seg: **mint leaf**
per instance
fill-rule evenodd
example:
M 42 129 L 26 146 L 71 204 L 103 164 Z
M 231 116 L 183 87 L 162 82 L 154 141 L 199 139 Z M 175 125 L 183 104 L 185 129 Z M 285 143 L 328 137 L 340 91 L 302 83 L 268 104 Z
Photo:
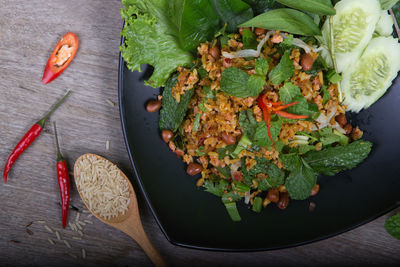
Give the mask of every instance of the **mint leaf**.
M 247 83 L 248 93 L 252 95 L 249 96 L 258 96 L 261 92 L 263 89 L 263 87 L 266 82 L 266 81 L 265 77 L 256 75 L 252 76 L 251 75 Z
M 268 129 L 264 122 L 258 122 L 256 130 L 254 137 L 254 144 L 261 147 L 271 146 L 272 144 L 268 134 Z M 281 130 L 281 126 L 282 124 L 281 120 L 277 120 L 279 121 L 271 121 L 271 125 L 272 127 L 270 128 L 272 139 L 275 141 L 279 135 Z
M 252 110 L 250 109 L 243 111 L 240 112 L 239 117 L 239 124 L 241 127 L 244 133 L 249 139 L 253 140 L 255 135 L 258 124 L 254 116 L 254 114 Z
M 268 160 L 264 158 L 256 157 L 255 159 L 257 163 L 253 168 L 247 171 L 246 167 L 242 168 L 242 171 L 244 175 L 246 183 L 250 185 L 252 184 L 251 180 L 256 179 L 258 174 L 262 173 L 268 175 L 268 178 L 262 178 L 258 183 L 258 189 L 264 191 L 271 189 L 269 188 L 274 188 L 278 187 L 284 183 L 285 173 L 280 169 L 273 163 L 269 162 Z M 241 162 L 243 163 L 244 158 Z
M 288 82 L 284 84 L 284 86 L 279 89 L 279 94 L 280 100 L 286 103 L 290 103 L 293 102 L 293 99 L 298 96 L 302 96 L 300 88 L 290 82 Z
M 206 179 L 202 187 L 205 188 L 205 191 L 213 194 L 220 197 L 223 195 L 228 185 L 228 182 L 222 179 L 218 182 L 213 182 L 208 179 Z
M 281 59 L 279 64 L 269 73 L 269 79 L 274 85 L 278 85 L 292 77 L 294 73 L 294 67 L 293 63 L 290 59 L 290 51 L 285 51 L 285 52 Z
M 227 146 L 222 148 L 218 148 L 217 151 L 218 151 L 219 159 L 221 160 L 226 156 L 232 154 L 236 147 L 236 145 L 229 145 Z
M 330 147 L 319 151 L 314 151 L 307 153 L 304 159 L 316 172 L 326 175 L 332 176 L 339 172 L 343 170 L 351 169 L 355 167 L 363 161 L 368 156 L 370 152 L 372 147 L 372 143 L 364 140 L 360 140 L 345 146 Z
M 186 113 L 189 102 L 194 93 L 193 89 L 186 91 L 184 95 L 182 95 L 179 103 L 173 98 L 172 93 L 172 88 L 176 85 L 177 81 L 177 75 L 173 75 L 167 82 L 163 92 L 162 103 L 162 108 L 160 111 L 159 126 L 161 130 L 167 129 L 174 132 L 178 129 L 184 118 Z
M 227 68 L 222 74 L 221 83 L 221 90 L 227 94 L 230 95 L 241 98 L 244 98 L 252 96 L 254 97 L 258 96 L 261 91 L 263 90 L 263 86 L 265 82 L 265 79 L 259 76 L 250 76 L 245 72 L 235 67 Z
M 384 226 L 387 232 L 394 237 L 399 240 L 400 240 L 400 213 L 397 213 L 396 215 L 389 217 L 386 221 Z
M 282 154 L 281 153 L 280 158 L 286 170 L 290 171 L 294 171 L 295 170 L 299 167 L 301 162 L 299 161 L 301 160 L 298 154 L 296 153 L 292 153 L 288 154 Z
M 242 38 L 243 44 L 243 48 L 246 49 L 256 49 L 258 44 L 256 35 L 251 31 L 248 29 L 243 29 Z
M 286 180 L 285 187 L 286 187 L 291 198 L 295 200 L 302 200 L 306 199 L 311 196 L 312 189 L 316 183 L 317 179 L 317 175 L 311 168 L 307 166 L 303 160 L 301 160 L 296 169 L 293 170 L 288 176 Z
M 268 74 L 269 68 L 269 62 L 271 61 L 269 57 L 268 59 L 262 58 L 257 58 L 255 62 L 255 69 L 257 74 L 261 76 L 266 76 Z

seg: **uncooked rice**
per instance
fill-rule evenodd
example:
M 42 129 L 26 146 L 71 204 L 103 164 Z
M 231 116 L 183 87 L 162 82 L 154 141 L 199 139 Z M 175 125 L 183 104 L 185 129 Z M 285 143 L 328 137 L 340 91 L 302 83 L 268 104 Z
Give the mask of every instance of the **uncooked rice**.
M 85 259 L 86 257 L 86 250 L 82 248 L 82 258 Z
M 55 243 L 52 239 L 48 238 L 48 240 L 51 245 L 55 245 Z
M 78 189 L 81 193 L 83 200 L 94 213 L 106 219 L 110 219 L 119 215 L 124 214 L 128 209 L 130 199 L 129 186 L 127 181 L 122 177 L 119 169 L 108 161 L 103 159 L 98 159 L 94 156 L 88 155 L 84 155 L 77 168 L 77 174 L 75 178 Z
M 55 232 L 55 233 L 58 240 L 62 240 L 61 239 L 60 235 L 58 231 Z
M 54 232 L 49 226 L 45 225 L 44 224 L 45 229 L 51 233 L 55 233 Z
M 72 248 L 71 247 L 70 243 L 66 240 L 63 240 L 65 244 L 68 248 Z

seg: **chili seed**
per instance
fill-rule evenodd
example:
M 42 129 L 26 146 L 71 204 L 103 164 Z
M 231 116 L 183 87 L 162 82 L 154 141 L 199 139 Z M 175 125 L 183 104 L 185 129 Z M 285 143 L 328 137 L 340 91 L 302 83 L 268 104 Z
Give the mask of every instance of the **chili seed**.
M 201 165 L 197 163 L 190 163 L 187 168 L 186 170 L 187 174 L 188 174 L 192 176 L 199 174 L 203 169 L 202 165 Z
M 158 111 L 161 107 L 161 103 L 162 104 L 160 100 L 151 100 L 147 103 L 146 108 L 147 112 L 152 112 L 150 113 Z

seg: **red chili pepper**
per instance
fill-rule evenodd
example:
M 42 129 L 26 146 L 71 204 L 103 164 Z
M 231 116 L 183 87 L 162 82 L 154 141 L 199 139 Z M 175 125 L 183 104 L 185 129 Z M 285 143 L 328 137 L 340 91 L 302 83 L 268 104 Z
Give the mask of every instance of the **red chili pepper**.
M 46 84 L 51 82 L 56 78 L 66 69 L 73 59 L 76 53 L 79 46 L 79 41 L 76 35 L 71 32 L 67 32 L 61 39 L 57 44 L 49 58 L 45 68 L 42 80 L 42 83 Z
M 64 229 L 66 226 L 69 207 L 70 197 L 70 181 L 68 169 L 67 164 L 61 153 L 59 145 L 56 126 L 56 122 L 54 120 L 54 131 L 57 149 L 57 175 L 59 188 L 60 192 L 62 212 L 62 225 Z
M 309 117 L 305 115 L 298 115 L 289 113 L 283 110 L 287 108 L 295 105 L 299 103 L 298 102 L 294 102 L 289 104 L 283 105 L 281 105 L 285 102 L 273 102 L 268 100 L 266 96 L 267 95 L 260 95 L 257 99 L 257 103 L 260 108 L 262 109 L 264 118 L 264 121 L 267 127 L 268 133 L 269 139 L 270 137 L 271 142 L 274 142 L 271 134 L 271 113 L 273 113 L 279 116 L 284 117 L 290 119 L 305 119 Z
M 7 181 L 7 176 L 13 165 L 20 155 L 33 143 L 43 130 L 44 125 L 46 121 L 49 117 L 65 100 L 69 95 L 72 91 L 68 91 L 66 95 L 56 103 L 52 109 L 41 119 L 35 124 L 32 127 L 24 136 L 20 141 L 15 147 L 13 151 L 9 157 L 4 168 L 3 176 L 5 184 Z

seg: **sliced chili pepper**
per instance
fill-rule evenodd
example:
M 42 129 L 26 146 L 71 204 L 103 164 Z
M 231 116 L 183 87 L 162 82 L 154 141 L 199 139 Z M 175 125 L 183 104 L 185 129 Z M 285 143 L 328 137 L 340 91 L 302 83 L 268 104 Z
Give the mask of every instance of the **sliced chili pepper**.
M 257 99 L 257 103 L 260 108 L 262 109 L 264 118 L 264 121 L 267 127 L 269 139 L 270 139 L 272 143 L 274 142 L 272 137 L 271 130 L 272 127 L 271 122 L 271 113 L 273 113 L 279 116 L 284 117 L 290 119 L 304 119 L 308 118 L 308 116 L 302 115 L 298 115 L 289 113 L 283 110 L 287 108 L 295 105 L 299 103 L 298 102 L 294 102 L 289 104 L 283 105 L 281 105 L 285 102 L 273 102 L 268 100 L 266 96 L 267 95 L 260 95 Z
M 20 141 L 15 147 L 13 151 L 10 155 L 5 165 L 3 175 L 4 181 L 6 184 L 8 174 L 12 167 L 15 162 L 22 153 L 33 143 L 43 130 L 44 125 L 46 121 L 49 117 L 65 100 L 69 95 L 72 91 L 68 91 L 66 95 L 56 103 L 53 107 L 45 116 L 32 126 L 30 130 L 26 133 Z
M 67 32 L 61 39 L 57 44 L 49 58 L 45 68 L 42 80 L 42 83 L 46 84 L 51 82 L 56 78 L 66 69 L 73 59 L 78 49 L 79 45 L 79 41 L 76 35 L 71 32 Z
M 57 152 L 57 175 L 60 194 L 61 199 L 62 215 L 62 225 L 64 229 L 66 226 L 69 207 L 70 197 L 70 180 L 67 163 L 66 162 L 61 153 L 58 139 L 56 126 L 56 122 L 54 120 L 54 133 L 56 142 Z

